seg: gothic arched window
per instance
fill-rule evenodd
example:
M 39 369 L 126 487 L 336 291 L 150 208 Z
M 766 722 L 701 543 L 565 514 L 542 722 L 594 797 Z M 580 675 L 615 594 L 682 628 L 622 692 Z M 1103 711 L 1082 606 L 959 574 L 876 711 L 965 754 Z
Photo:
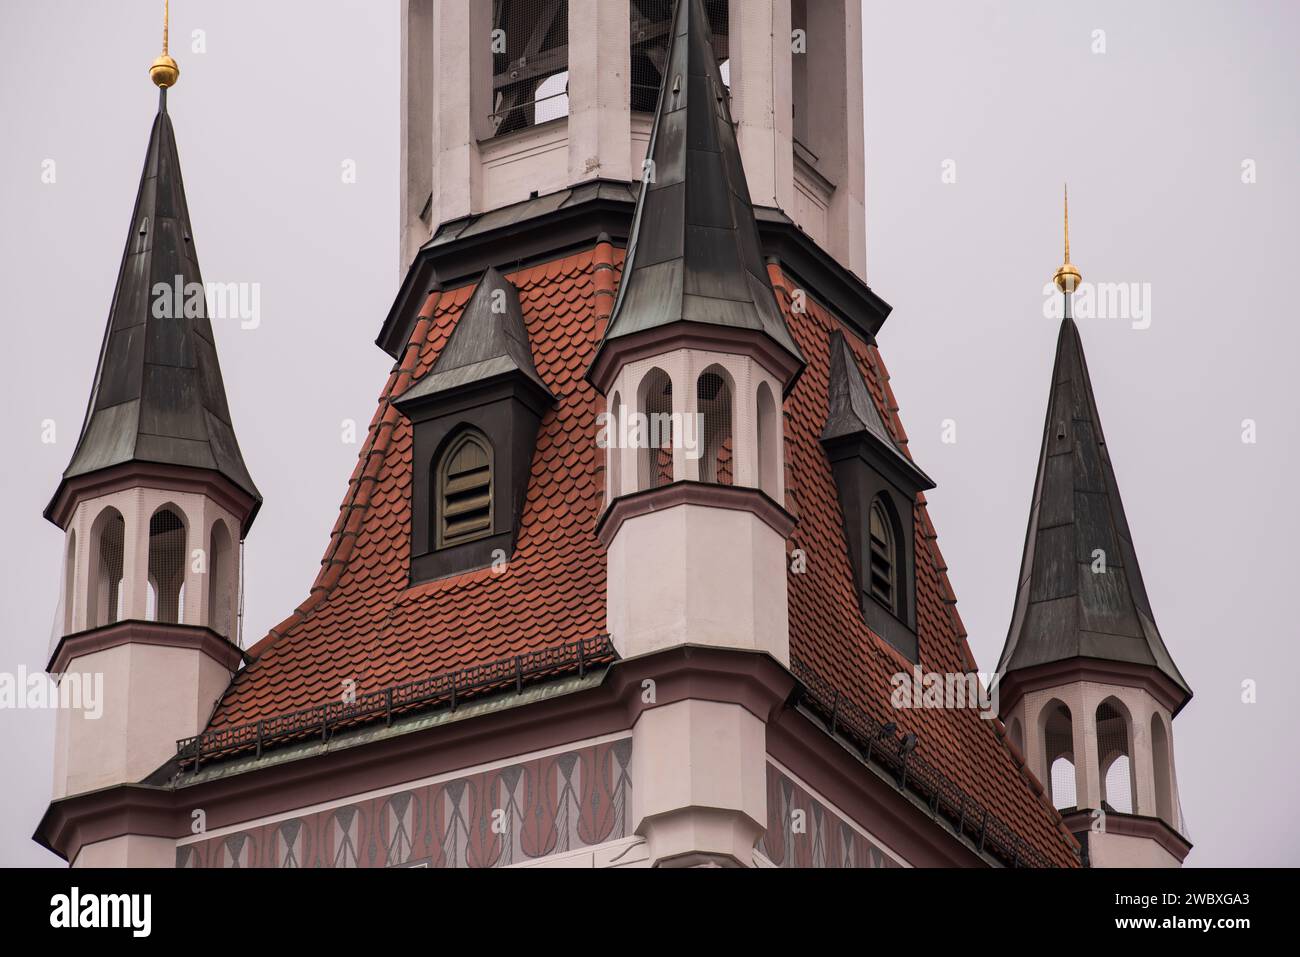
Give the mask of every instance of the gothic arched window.
M 493 466 L 492 445 L 477 431 L 466 430 L 451 441 L 435 466 L 435 500 L 434 537 L 438 549 L 475 540 L 491 534 L 493 521 Z
M 147 616 L 149 620 L 167 623 L 181 623 L 183 619 L 184 592 L 187 549 L 185 523 L 173 506 L 165 506 L 154 513 L 149 525 L 148 566 L 148 599 Z
M 699 462 L 699 481 L 724 485 L 734 485 L 735 469 L 732 412 L 732 392 L 727 374 L 718 366 L 712 366 L 697 379 L 697 408 L 702 420 L 702 452 Z
M 884 502 L 878 497 L 872 502 L 869 513 L 869 557 L 868 590 L 870 597 L 897 615 L 898 601 L 897 573 L 898 564 L 893 523 Z

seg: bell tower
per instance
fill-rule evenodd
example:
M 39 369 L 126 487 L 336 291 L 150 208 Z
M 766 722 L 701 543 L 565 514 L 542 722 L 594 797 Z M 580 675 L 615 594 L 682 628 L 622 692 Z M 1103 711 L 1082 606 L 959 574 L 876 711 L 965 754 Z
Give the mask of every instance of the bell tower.
M 66 534 L 61 633 L 46 670 L 64 682 L 102 675 L 102 715 L 62 708 L 57 718 L 54 799 L 144 779 L 175 753 L 175 740 L 199 732 L 243 659 L 238 640 L 240 545 L 262 501 L 245 465 L 232 425 L 206 306 L 167 98 L 180 70 L 167 51 L 165 24 L 163 53 L 149 69 L 160 95 L 87 410 L 76 448 L 44 515 Z M 74 865 L 174 864 L 174 842 L 130 835 L 88 846 Z
M 629 185 L 640 180 L 669 47 L 674 0 L 404 0 L 402 19 L 401 269 L 405 271 L 429 241 L 471 217 L 550 195 L 562 203 L 565 191 L 584 184 Z M 865 280 L 865 231 L 861 13 L 855 0 L 706 0 L 702 7 L 754 205 L 776 220 L 793 224 L 845 268 Z
M 1083 846 L 1089 866 L 1179 866 L 1190 849 L 1178 795 L 1172 735 L 1172 720 L 1193 696 L 1156 626 L 1125 514 L 1070 301 L 1082 275 L 1070 261 L 1067 196 L 1064 262 L 1053 278 L 1065 298 L 1041 450 L 1012 622 L 999 664 L 1001 713 L 1009 734 Z

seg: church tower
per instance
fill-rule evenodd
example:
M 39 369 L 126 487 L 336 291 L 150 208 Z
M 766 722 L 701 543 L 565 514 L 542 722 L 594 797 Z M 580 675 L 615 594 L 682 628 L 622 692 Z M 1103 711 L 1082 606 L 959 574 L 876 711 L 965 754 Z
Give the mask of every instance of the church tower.
M 1101 424 L 1077 325 L 1071 315 L 1071 298 L 1082 277 L 1069 258 L 1068 196 L 1065 217 L 1065 261 L 1053 278 L 1065 298 L 1041 450 L 1012 621 L 999 664 L 1001 715 L 1011 736 L 1083 848 L 1085 862 L 1092 866 L 1179 866 L 1190 849 L 1181 812 L 1174 763 L 1172 720 L 1192 697 L 1155 624 Z
M 201 731 L 243 657 L 239 644 L 240 545 L 262 501 L 236 442 L 209 320 L 167 97 L 180 72 L 168 53 L 165 24 L 163 52 L 149 70 L 160 97 L 83 426 L 72 458 L 44 515 L 67 536 L 60 634 L 47 669 L 65 682 L 102 674 L 102 717 L 61 708 L 56 733 L 54 800 L 146 778 L 175 753 L 176 740 Z M 75 863 L 111 866 L 173 862 L 173 843 L 135 834 L 90 845 Z

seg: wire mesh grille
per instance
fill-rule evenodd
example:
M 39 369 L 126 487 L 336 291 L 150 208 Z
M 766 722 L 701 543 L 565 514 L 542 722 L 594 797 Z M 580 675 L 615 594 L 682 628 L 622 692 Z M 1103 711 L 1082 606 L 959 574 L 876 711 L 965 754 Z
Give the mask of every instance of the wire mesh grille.
M 88 610 L 88 627 L 96 627 L 117 622 L 122 616 L 124 609 L 124 557 L 125 525 L 121 514 L 114 513 L 99 520 L 101 525 L 97 541 L 96 554 L 92 554 L 93 572 L 91 598 L 91 606 Z
M 652 112 L 655 108 L 667 59 L 673 7 L 673 0 L 631 0 L 631 107 L 633 111 Z M 715 57 L 721 68 L 724 82 L 729 86 L 728 39 L 728 0 L 705 0 L 705 8 L 709 19 Z
M 1133 813 L 1133 794 L 1128 724 L 1123 714 L 1108 700 L 1099 705 L 1096 714 L 1098 758 L 1102 781 L 1102 810 Z
M 568 0 L 494 0 L 492 27 L 493 70 L 490 121 L 493 136 L 503 135 L 568 115 Z
M 726 380 L 718 372 L 706 371 L 697 379 L 697 407 L 701 420 L 702 451 L 699 476 L 701 481 L 725 485 L 734 484 L 734 453 L 731 390 Z
M 1071 713 L 1064 704 L 1058 704 L 1051 710 L 1044 727 L 1046 756 L 1049 772 L 1052 803 L 1058 809 L 1071 809 L 1077 807 L 1077 800 L 1072 721 Z
M 233 601 L 233 574 L 232 567 L 234 556 L 231 540 L 223 522 L 216 522 L 212 529 L 207 558 L 207 568 L 209 577 L 208 627 L 222 636 L 230 636 Z
M 182 618 L 186 563 L 185 525 L 173 509 L 162 508 L 151 517 L 149 528 L 147 617 L 152 621 L 168 623 L 180 623 Z
M 672 384 L 666 373 L 658 369 L 653 369 L 647 375 L 642 389 L 643 393 L 644 430 L 638 439 L 638 485 L 640 489 L 654 488 L 669 484 L 673 481 L 673 461 Z

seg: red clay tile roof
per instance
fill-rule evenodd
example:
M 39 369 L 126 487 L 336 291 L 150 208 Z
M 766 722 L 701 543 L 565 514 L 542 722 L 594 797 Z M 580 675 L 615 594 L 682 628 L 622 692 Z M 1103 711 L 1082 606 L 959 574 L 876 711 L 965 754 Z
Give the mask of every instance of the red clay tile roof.
M 208 729 L 236 725 L 337 699 L 350 679 L 358 693 L 605 632 L 605 555 L 593 532 L 603 497 L 602 466 L 593 437 L 601 399 L 583 377 L 607 320 L 622 254 L 603 242 L 596 249 L 509 274 L 518 289 L 538 372 L 558 401 L 542 422 L 515 556 L 502 573 L 488 569 L 408 588 L 412 429 L 391 402 L 430 368 L 470 295 L 472 286 L 431 295 L 383 392 L 309 599 L 249 651 L 256 660 L 237 675 L 216 709 Z M 787 507 L 799 520 L 789 546 L 806 551 L 809 571 L 790 578 L 791 653 L 879 719 L 919 734 L 918 752 L 1055 862 L 1074 865 L 1073 841 L 1008 742 L 1000 722 L 981 719 L 973 709 L 892 711 L 890 676 L 912 666 L 868 630 L 858 609 L 831 470 L 819 442 L 827 405 L 829 336 L 837 321 L 810 299 L 805 314 L 792 313 L 789 280 L 773 265 L 769 272 L 787 322 L 809 365 L 786 402 Z M 930 672 L 963 672 L 976 670 L 922 495 L 916 529 L 918 637 L 921 663 Z M 878 351 L 849 336 L 879 409 L 904 448 L 907 441 Z

